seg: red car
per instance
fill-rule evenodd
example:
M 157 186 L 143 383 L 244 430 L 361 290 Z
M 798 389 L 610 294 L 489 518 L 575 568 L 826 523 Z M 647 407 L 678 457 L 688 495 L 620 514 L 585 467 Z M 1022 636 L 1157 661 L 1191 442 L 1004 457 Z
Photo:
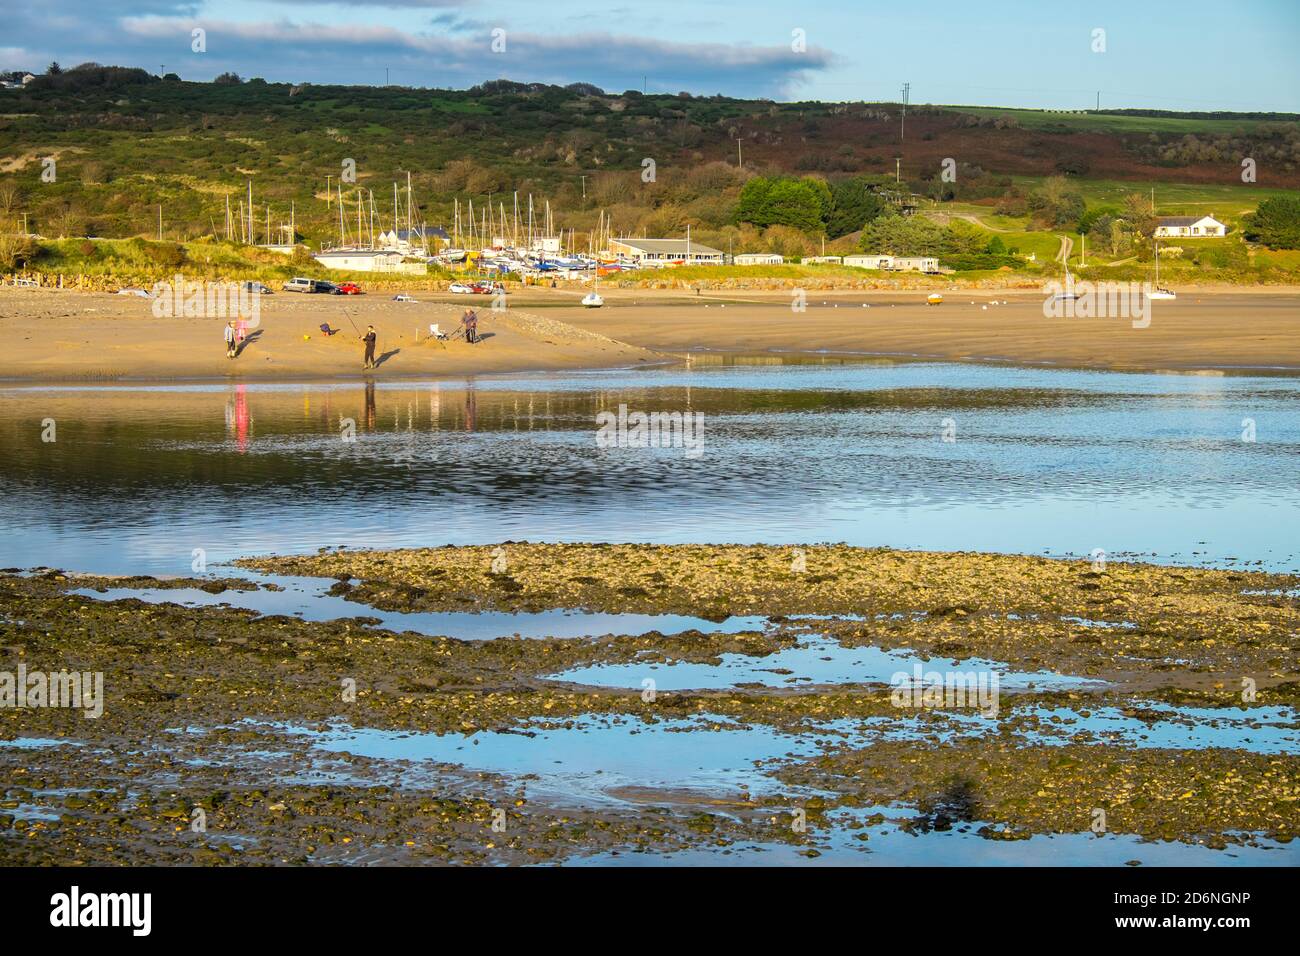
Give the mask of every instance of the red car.
M 356 283 L 350 282 L 344 282 L 338 286 L 338 293 L 346 295 L 356 295 L 363 294 L 362 290 Z

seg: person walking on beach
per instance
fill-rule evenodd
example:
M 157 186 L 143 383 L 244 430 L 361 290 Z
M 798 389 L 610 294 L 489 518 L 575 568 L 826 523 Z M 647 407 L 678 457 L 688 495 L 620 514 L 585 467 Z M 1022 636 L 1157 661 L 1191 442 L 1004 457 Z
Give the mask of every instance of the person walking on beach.
M 375 366 L 375 349 L 377 336 L 373 325 L 369 325 L 366 334 L 361 337 L 365 344 L 365 351 L 363 369 L 373 369 Z
M 233 322 L 228 322 L 224 330 L 224 335 L 226 346 L 226 353 L 228 358 L 236 358 L 238 349 L 235 327 Z

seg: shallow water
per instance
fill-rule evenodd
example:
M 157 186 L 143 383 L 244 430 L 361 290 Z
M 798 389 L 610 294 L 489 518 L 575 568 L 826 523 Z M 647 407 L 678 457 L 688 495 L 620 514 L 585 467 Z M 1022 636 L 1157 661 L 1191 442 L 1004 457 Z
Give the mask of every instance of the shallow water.
M 1056 689 L 1074 687 L 1100 687 L 1101 683 L 1084 678 L 1047 672 L 1013 672 L 1002 663 L 980 659 L 927 658 L 906 650 L 888 651 L 878 647 L 846 647 L 833 640 L 813 634 L 795 646 L 761 657 L 736 653 L 721 654 L 719 664 L 678 661 L 662 662 L 654 661 L 591 665 L 553 674 L 550 679 L 600 687 L 641 688 L 646 680 L 652 681 L 656 690 L 673 691 L 733 687 L 748 684 L 776 687 L 846 683 L 867 683 L 908 684 L 918 664 L 924 671 L 997 673 L 1000 688 Z
M 734 364 L 710 360 L 687 368 L 522 376 L 369 387 L 359 384 L 0 389 L 0 565 L 117 574 L 238 574 L 283 585 L 283 591 L 109 590 L 85 596 L 230 606 L 315 620 L 365 616 L 389 628 L 468 639 L 760 630 L 765 619 L 586 613 L 557 609 L 534 614 L 388 613 L 323 593 L 332 582 L 237 573 L 222 564 L 249 554 L 535 540 L 778 543 L 843 541 L 854 545 L 1085 556 L 1092 552 L 1178 564 L 1300 570 L 1300 379 L 1253 376 L 1138 375 L 914 363 Z M 620 803 L 622 788 L 733 794 L 778 788 L 768 771 L 782 760 L 875 739 L 938 740 L 999 732 L 1000 722 L 970 712 L 839 722 L 793 734 L 699 718 L 649 723 L 583 718 L 539 733 L 401 734 L 342 726 L 320 732 L 281 725 L 282 734 L 307 734 L 321 762 L 351 753 L 433 767 L 443 762 L 518 777 L 559 800 Z M 779 844 L 665 857 L 661 862 L 1192 863 L 1297 863 L 1296 848 L 1219 851 L 1080 834 L 1002 843 L 957 830 L 915 836 L 892 825 L 873 828 L 865 842 L 848 820 L 816 844 L 824 855 L 812 861 Z M 813 634 L 766 658 L 724 653 L 717 664 L 643 662 L 572 669 L 550 679 L 637 690 L 648 677 L 662 691 L 758 684 L 768 689 L 885 680 L 917 663 L 939 671 L 993 668 L 1006 690 L 1089 688 L 1068 675 L 1018 673 L 993 661 L 924 660 L 906 651 L 844 647 Z M 1146 706 L 1150 721 L 1112 707 L 1027 710 L 1002 700 L 1002 719 L 1024 742 L 1159 747 L 1232 747 L 1259 753 L 1295 753 L 1300 741 L 1290 710 L 1213 711 Z M 698 411 L 705 415 L 705 445 L 697 458 L 679 449 L 597 449 L 595 415 L 623 404 L 644 411 Z M 33 750 L 75 742 L 31 739 L 3 743 Z M 57 424 L 57 441 L 41 441 L 48 418 Z M 660 862 L 645 854 L 622 854 L 618 862 Z M 1131 622 L 1081 620 L 1077 623 L 1113 629 Z M 1246 419 L 1254 423 L 1254 441 L 1242 440 Z
M 470 735 L 397 732 L 336 726 L 324 731 L 288 726 L 278 728 L 281 732 L 311 736 L 313 748 L 325 753 L 347 753 L 375 759 L 457 764 L 470 769 L 512 775 L 536 774 L 528 789 L 589 804 L 626 802 L 613 793 L 624 787 L 649 787 L 713 794 L 776 789 L 775 781 L 754 772 L 755 762 L 815 752 L 818 738 L 810 734 L 787 735 L 765 726 L 742 726 L 724 718 L 702 716 L 691 719 L 644 722 L 632 719 L 578 718 L 561 727 L 524 732 L 485 731 Z M 843 738 L 848 724 L 826 728 L 826 743 Z
M 627 851 L 572 858 L 565 866 L 774 866 L 778 865 L 821 866 L 1276 866 L 1300 866 L 1300 843 L 1280 844 L 1262 840 L 1263 846 L 1233 846 L 1220 850 L 1198 845 L 1144 841 L 1132 835 L 1077 833 L 1038 835 L 1018 841 L 993 840 L 978 836 L 979 823 L 919 835 L 891 822 L 854 831 L 840 827 L 826 828 L 825 832 L 813 831 L 807 845 L 817 850 L 817 857 L 806 856 L 806 848 L 779 843 L 741 843 L 723 848 L 702 848 L 663 854 Z
M 264 615 L 296 616 L 311 622 L 349 618 L 364 618 L 377 621 L 376 627 L 465 640 L 489 640 L 504 637 L 541 638 L 572 638 L 597 637 L 611 634 L 638 635 L 653 632 L 670 635 L 693 630 L 703 633 L 733 633 L 763 629 L 767 622 L 763 617 L 733 616 L 717 622 L 688 615 L 585 612 L 577 609 L 553 609 L 537 612 L 397 612 L 378 609 L 325 593 L 331 582 L 290 576 L 243 574 L 251 580 L 278 584 L 283 590 L 226 591 L 215 595 L 197 588 L 135 588 L 76 589 L 72 594 L 105 601 L 137 598 L 148 603 L 173 603 L 194 607 L 227 606 L 252 610 Z
M 304 552 L 327 546 L 384 547 L 533 540 L 801 543 L 831 541 L 910 548 L 1086 555 L 1094 549 L 1174 563 L 1300 568 L 1300 379 L 1245 376 L 1142 375 L 927 364 L 724 366 L 526 376 L 372 387 L 350 384 L 7 389 L 0 392 L 0 495 L 7 519 L 0 530 L 0 564 L 115 573 L 190 574 L 200 549 L 209 567 L 249 553 Z M 678 449 L 598 449 L 594 415 L 622 404 L 634 410 L 699 411 L 705 415 L 703 454 L 693 459 Z M 57 441 L 42 442 L 42 421 L 57 423 Z M 355 442 L 342 441 L 342 420 L 355 422 Z M 1244 419 L 1254 420 L 1255 442 L 1242 440 Z M 953 442 L 942 440 L 945 418 L 951 420 Z

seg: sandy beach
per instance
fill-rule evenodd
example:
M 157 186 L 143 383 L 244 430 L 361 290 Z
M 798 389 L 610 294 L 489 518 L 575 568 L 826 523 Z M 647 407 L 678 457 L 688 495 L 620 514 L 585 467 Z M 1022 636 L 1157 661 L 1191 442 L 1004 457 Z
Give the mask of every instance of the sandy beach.
M 0 292 L 0 326 L 8 347 L 0 364 L 0 379 L 69 381 L 228 379 L 253 381 L 325 379 L 372 374 L 379 377 L 423 377 L 456 374 L 625 366 L 661 361 L 663 356 L 521 310 L 493 314 L 488 297 L 468 301 L 417 295 L 417 302 L 396 302 L 386 295 L 350 297 L 281 293 L 261 299 L 259 324 L 251 329 L 237 359 L 226 358 L 222 318 L 155 318 L 148 299 L 104 293 L 10 290 Z M 430 338 L 429 325 L 437 323 L 443 333 L 455 333 L 465 307 L 477 309 L 481 342 L 469 345 L 462 336 L 445 342 Z M 375 372 L 363 374 L 361 333 L 372 323 L 378 335 Z M 319 330 L 322 322 L 339 332 L 327 336 Z
M 1064 367 L 1133 370 L 1272 369 L 1300 372 L 1300 294 L 1261 291 L 1185 292 L 1177 301 L 1155 303 L 1148 328 L 1134 328 L 1128 318 L 1044 318 L 1042 294 L 948 292 L 942 305 L 926 306 L 924 292 L 860 293 L 809 293 L 806 312 L 793 312 L 790 293 L 701 296 L 658 301 L 643 293 L 611 293 L 606 308 L 596 311 L 566 309 L 558 314 L 564 321 L 648 348 L 673 352 L 711 351 L 744 354 L 791 351 L 818 351 L 951 361 L 1059 365 Z
M 421 292 L 418 302 L 394 302 L 386 295 L 343 297 L 278 294 L 262 299 L 260 322 L 236 361 L 225 358 L 220 319 L 154 318 L 149 300 L 103 293 L 0 289 L 0 324 L 6 343 L 0 379 L 34 381 L 233 379 L 255 381 L 361 377 L 363 373 L 357 330 L 374 323 L 379 335 L 377 377 L 394 378 L 633 366 L 668 361 L 696 352 L 743 354 L 805 352 L 970 362 L 1055 365 L 1080 368 L 1189 371 L 1242 369 L 1300 372 L 1300 296 L 1293 291 L 1193 291 L 1155 307 L 1148 328 L 1134 328 L 1128 318 L 1044 318 L 1041 294 L 949 292 L 941 306 L 926 306 L 923 291 L 810 293 L 805 312 L 793 311 L 790 293 L 687 294 L 658 290 L 609 290 L 604 309 L 589 310 L 579 307 L 580 290 L 526 289 L 512 295 L 506 313 L 492 313 L 490 299 Z M 430 340 L 429 324 L 454 331 L 464 307 L 479 310 L 481 344 Z M 341 332 L 327 337 L 318 330 L 322 322 Z

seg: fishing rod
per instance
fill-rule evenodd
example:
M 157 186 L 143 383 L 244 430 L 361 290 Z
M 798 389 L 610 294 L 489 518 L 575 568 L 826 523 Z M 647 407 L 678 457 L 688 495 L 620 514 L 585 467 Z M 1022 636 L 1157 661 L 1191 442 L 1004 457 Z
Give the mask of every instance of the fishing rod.
M 350 324 L 352 324 L 355 332 L 356 332 L 360 338 L 360 332 L 348 309 L 346 307 L 344 310 L 345 315 L 349 320 Z

